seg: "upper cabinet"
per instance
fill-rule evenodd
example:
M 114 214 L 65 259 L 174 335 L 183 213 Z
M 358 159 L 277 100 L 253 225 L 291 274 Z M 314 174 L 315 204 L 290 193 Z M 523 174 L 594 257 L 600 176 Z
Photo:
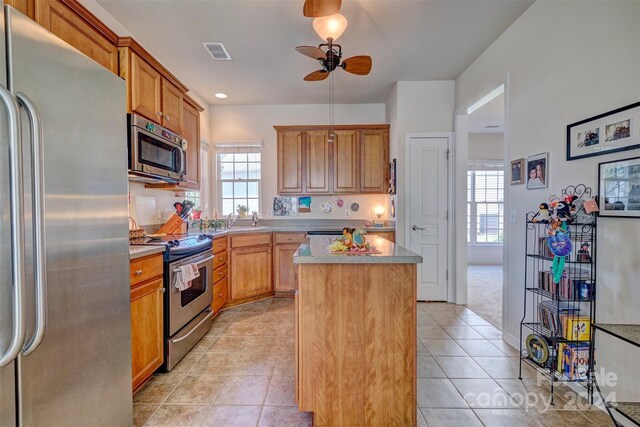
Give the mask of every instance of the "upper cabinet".
M 144 60 L 134 53 L 127 58 L 130 62 L 129 69 L 121 71 L 121 75 L 126 73 L 126 71 L 130 71 L 128 80 L 130 105 L 130 111 L 146 117 L 151 120 L 158 123 L 162 120 L 161 104 L 162 86 L 162 78 L 159 72 Z
M 336 135 L 332 143 L 328 143 L 329 127 L 319 126 L 275 126 L 278 140 L 278 194 L 346 194 L 369 193 L 388 193 L 389 125 L 342 125 L 334 127 Z
M 183 124 L 183 115 L 184 95 L 180 90 L 166 79 L 162 78 L 162 125 L 180 135 L 184 135 Z
M 200 166 L 200 116 L 201 108 L 189 98 L 185 96 L 183 103 L 183 135 L 187 142 L 187 149 L 186 180 L 183 186 L 189 186 L 192 188 L 199 188 Z
M 388 188 L 389 174 L 389 138 L 388 130 L 364 130 L 360 132 L 360 192 L 365 193 L 386 193 Z
M 34 18 L 36 22 L 54 34 L 106 68 L 117 74 L 118 70 L 118 36 L 75 0 L 10 0 L 5 2 L 13 6 L 30 17 Z
M 278 131 L 277 140 L 277 158 L 278 194 L 301 194 L 303 191 L 303 132 L 299 130 L 285 131 Z

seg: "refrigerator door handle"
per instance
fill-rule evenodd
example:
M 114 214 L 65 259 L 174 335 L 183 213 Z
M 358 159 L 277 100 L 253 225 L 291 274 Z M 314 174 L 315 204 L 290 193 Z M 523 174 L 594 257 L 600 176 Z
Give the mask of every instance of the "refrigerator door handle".
M 21 143 L 21 131 L 19 107 L 14 97 L 4 86 L 0 85 L 0 102 L 6 107 L 8 123 L 9 147 L 10 202 L 11 222 L 12 271 L 13 277 L 13 336 L 7 349 L 0 357 L 0 367 L 6 366 L 14 360 L 21 350 L 24 339 L 25 320 L 23 303 L 25 280 L 24 225 L 24 206 L 23 195 L 24 191 Z
M 17 92 L 16 97 L 20 106 L 26 109 L 30 121 L 31 137 L 31 157 L 33 206 L 33 222 L 35 270 L 36 328 L 33 337 L 23 346 L 23 355 L 27 356 L 34 352 L 42 341 L 46 330 L 47 312 L 47 290 L 46 243 L 44 221 L 45 216 L 44 155 L 43 130 L 39 112 L 30 98 L 21 92 Z

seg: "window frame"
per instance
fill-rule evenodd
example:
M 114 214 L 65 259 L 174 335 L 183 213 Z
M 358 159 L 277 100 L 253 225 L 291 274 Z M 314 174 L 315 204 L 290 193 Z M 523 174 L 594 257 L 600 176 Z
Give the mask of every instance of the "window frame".
M 246 144 L 248 145 L 232 145 L 216 146 L 215 155 L 217 186 L 217 195 L 216 200 L 219 207 L 220 215 L 223 216 L 229 215 L 224 213 L 223 183 L 228 182 L 234 183 L 241 182 L 247 183 L 252 182 L 258 182 L 258 195 L 257 199 L 258 205 L 258 214 L 262 216 L 262 204 L 263 190 L 262 186 L 263 176 L 263 153 L 260 145 Z M 248 159 L 246 163 L 259 163 L 260 167 L 259 179 L 222 179 L 221 157 L 225 154 L 260 154 L 260 162 L 249 162 Z M 234 207 L 233 214 L 237 214 L 237 206 L 235 203 L 236 197 L 233 197 L 234 203 Z M 245 200 L 253 199 L 247 196 Z M 233 164 L 236 165 L 235 158 Z M 247 212 L 250 216 L 251 211 Z
M 505 204 L 506 178 L 507 175 L 504 163 L 494 162 L 469 162 L 467 170 L 467 222 L 468 220 L 467 231 L 468 235 L 467 242 L 467 246 L 486 247 L 500 247 L 504 245 L 505 219 L 505 215 L 504 208 Z M 477 242 L 477 235 L 478 213 L 477 207 L 478 203 L 485 204 L 498 204 L 502 206 L 502 228 L 498 227 L 498 232 L 502 231 L 502 241 L 496 242 Z M 475 202 L 475 172 L 479 171 L 493 171 L 502 172 L 502 183 L 503 190 L 501 202 Z M 469 176 L 473 172 L 471 181 L 469 184 Z

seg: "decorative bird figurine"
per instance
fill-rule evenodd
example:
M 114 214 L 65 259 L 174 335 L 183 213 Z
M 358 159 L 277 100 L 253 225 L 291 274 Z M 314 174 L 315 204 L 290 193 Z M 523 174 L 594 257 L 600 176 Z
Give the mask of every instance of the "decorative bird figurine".
M 570 205 L 564 201 L 559 201 L 556 207 L 556 214 L 557 218 L 561 221 L 567 221 L 571 220 L 571 218 Z
M 539 206 L 539 210 L 530 221 L 535 222 L 546 223 L 549 221 L 550 215 L 549 211 L 549 207 L 547 203 L 541 203 Z
M 360 247 L 364 246 L 364 245 L 366 241 L 363 230 L 359 229 L 357 229 L 353 232 L 352 239 L 355 246 Z
M 352 246 L 353 242 L 353 238 L 354 228 L 345 227 L 344 229 L 343 227 L 343 239 L 342 239 L 345 246 L 350 247 Z

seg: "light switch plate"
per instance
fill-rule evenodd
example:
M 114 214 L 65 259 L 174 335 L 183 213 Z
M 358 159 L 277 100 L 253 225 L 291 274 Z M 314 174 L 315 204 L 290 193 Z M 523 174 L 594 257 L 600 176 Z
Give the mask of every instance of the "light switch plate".
M 344 214 L 345 218 L 350 218 L 351 216 L 352 211 L 349 209 L 345 209 Z
M 516 209 L 510 209 L 510 213 L 509 222 L 512 224 L 516 224 L 517 220 L 517 213 Z

